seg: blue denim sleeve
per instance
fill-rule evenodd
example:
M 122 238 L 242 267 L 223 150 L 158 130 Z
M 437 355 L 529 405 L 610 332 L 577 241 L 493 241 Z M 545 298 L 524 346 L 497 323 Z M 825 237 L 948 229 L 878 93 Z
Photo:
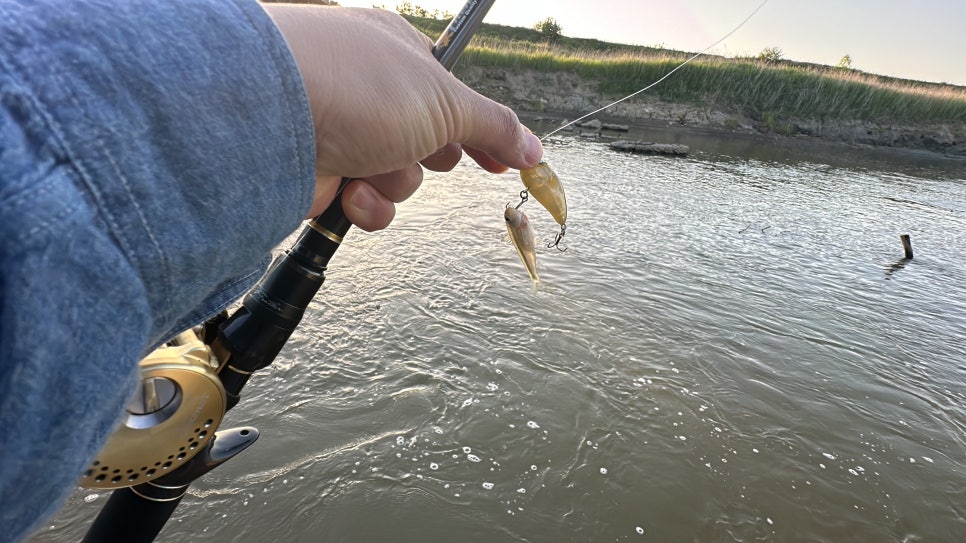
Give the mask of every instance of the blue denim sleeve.
M 314 135 L 306 94 L 290 51 L 271 20 L 254 0 L 0 0 L 0 429 L 0 541 L 20 540 L 56 510 L 114 427 L 136 380 L 136 361 L 165 339 L 213 314 L 241 295 L 264 270 L 271 249 L 296 228 L 310 206 L 314 187 Z

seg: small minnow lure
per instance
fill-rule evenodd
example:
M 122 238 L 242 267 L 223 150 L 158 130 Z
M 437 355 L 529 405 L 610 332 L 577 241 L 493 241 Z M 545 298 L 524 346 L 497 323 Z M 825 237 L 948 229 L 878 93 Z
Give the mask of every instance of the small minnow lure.
M 521 178 L 529 193 L 548 210 L 558 224 L 565 225 L 567 217 L 567 206 L 565 192 L 559 179 L 547 163 L 541 161 L 537 166 L 520 171 Z
M 523 212 L 513 207 L 507 207 L 504 214 L 507 229 L 513 244 L 525 266 L 528 273 L 534 283 L 539 282 L 539 278 L 536 268 L 536 256 L 534 244 L 535 235 L 527 217 Z

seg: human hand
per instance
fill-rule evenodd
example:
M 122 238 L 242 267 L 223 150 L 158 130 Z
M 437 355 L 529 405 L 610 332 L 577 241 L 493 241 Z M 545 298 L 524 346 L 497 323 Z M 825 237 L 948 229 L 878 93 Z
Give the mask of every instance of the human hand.
M 422 166 L 434 171 L 450 171 L 459 161 L 464 151 L 489 172 L 499 173 L 510 167 L 520 169 L 535 166 L 543 154 L 539 140 L 521 125 L 513 111 L 476 93 L 443 68 L 431 54 L 433 42 L 395 13 L 376 9 L 267 4 L 263 6 L 278 26 L 293 53 L 307 90 L 316 133 L 316 193 L 309 217 L 321 213 L 333 199 L 342 176 L 354 178 L 341 195 L 347 219 L 367 231 L 387 227 L 395 213 L 394 203 L 402 202 L 417 189 L 423 178 Z

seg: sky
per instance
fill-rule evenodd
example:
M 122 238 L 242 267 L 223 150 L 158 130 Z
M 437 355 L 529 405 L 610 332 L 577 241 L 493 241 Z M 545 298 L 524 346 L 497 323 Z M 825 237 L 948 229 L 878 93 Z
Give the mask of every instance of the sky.
M 729 57 L 755 55 L 767 48 L 780 48 L 784 59 L 836 66 L 846 53 L 851 57 L 853 67 L 862 71 L 916 80 L 966 85 L 966 0 L 767 0 L 766 4 L 741 29 L 709 52 Z M 569 37 L 594 38 L 615 43 L 656 46 L 696 53 L 725 36 L 761 4 L 761 0 L 497 0 L 484 22 L 531 28 L 536 23 L 552 16 L 561 27 L 562 34 Z M 456 14 L 462 7 L 465 0 L 410 0 L 410 4 Z M 380 4 L 393 10 L 403 0 L 338 0 L 341 5 L 369 7 Z

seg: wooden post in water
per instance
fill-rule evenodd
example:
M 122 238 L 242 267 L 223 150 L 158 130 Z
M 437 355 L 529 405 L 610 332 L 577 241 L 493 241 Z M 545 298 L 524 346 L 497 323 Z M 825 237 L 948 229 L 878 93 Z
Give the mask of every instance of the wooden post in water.
M 906 259 L 913 259 L 913 252 L 911 244 L 910 237 L 908 234 L 904 234 L 899 236 L 902 243 Z

